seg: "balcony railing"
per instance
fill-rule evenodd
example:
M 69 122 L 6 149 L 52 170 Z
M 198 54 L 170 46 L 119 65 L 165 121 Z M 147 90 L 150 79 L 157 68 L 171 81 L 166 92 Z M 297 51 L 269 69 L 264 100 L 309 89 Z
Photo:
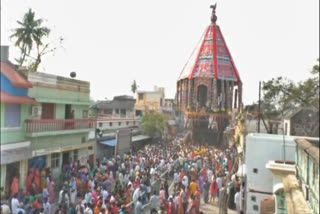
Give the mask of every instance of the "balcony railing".
M 58 131 L 73 130 L 88 129 L 95 128 L 95 123 L 96 121 L 92 119 L 43 119 L 39 120 L 26 120 L 26 132 L 29 133 L 43 132 Z

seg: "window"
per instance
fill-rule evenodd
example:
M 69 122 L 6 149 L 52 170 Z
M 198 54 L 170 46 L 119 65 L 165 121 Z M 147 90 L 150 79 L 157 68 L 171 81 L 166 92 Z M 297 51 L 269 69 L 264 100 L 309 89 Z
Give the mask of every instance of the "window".
M 113 125 L 112 122 L 109 122 L 109 126 L 111 127 Z
M 78 159 L 78 150 L 74 150 L 73 153 L 73 161 L 77 161 Z
M 251 196 L 251 200 L 255 202 L 256 200 L 256 196 Z
M 135 125 L 135 123 L 137 122 L 133 121 L 133 125 Z
M 118 125 L 121 126 L 121 122 L 118 122 Z
M 16 127 L 20 127 L 21 115 L 20 104 L 5 103 L 5 127 L 11 128 Z
M 86 136 L 82 136 L 84 137 L 81 137 L 81 143 L 85 143 L 87 141 Z
M 51 168 L 56 168 L 60 167 L 60 153 L 55 153 L 51 154 Z
M 257 205 L 253 205 L 253 210 L 258 211 L 259 210 L 259 206 Z
M 112 115 L 112 109 L 105 109 L 104 112 L 104 114 L 111 115 Z
M 143 100 L 143 94 L 138 94 L 138 98 L 139 100 Z
M 103 125 L 103 123 L 101 122 L 99 122 L 99 127 L 102 127 Z
M 116 114 L 119 114 L 119 109 L 114 110 L 116 111 Z
M 125 115 L 126 113 L 126 109 L 121 109 L 120 111 L 122 115 Z
M 127 120 L 126 125 L 129 125 L 129 122 Z
M 257 168 L 253 168 L 253 172 L 257 174 L 258 173 L 258 169 Z
M 83 118 L 88 118 L 88 110 L 83 110 Z
M 318 173 L 318 169 L 316 164 L 314 162 L 312 163 L 313 167 L 313 174 L 312 178 L 313 176 L 312 184 L 315 185 L 315 183 L 316 177 Z

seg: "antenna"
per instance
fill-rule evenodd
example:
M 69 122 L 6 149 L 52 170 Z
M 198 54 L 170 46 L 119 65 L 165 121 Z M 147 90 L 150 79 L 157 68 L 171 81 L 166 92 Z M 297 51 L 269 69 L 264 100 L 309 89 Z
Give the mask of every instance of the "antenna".
M 286 156 L 285 149 L 286 151 L 285 142 L 285 124 L 283 121 L 283 129 L 282 127 L 283 131 L 283 157 L 284 165 L 286 162 Z M 282 118 L 284 118 L 284 114 L 282 109 Z M 284 122 L 284 119 L 283 120 Z

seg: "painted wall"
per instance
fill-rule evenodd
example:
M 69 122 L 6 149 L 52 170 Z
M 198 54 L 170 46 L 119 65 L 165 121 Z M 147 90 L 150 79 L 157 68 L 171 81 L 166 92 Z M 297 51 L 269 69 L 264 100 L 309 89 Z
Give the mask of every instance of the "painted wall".
M 1 90 L 2 90 L 8 93 L 8 94 L 20 96 L 26 96 L 28 92 L 28 89 L 24 88 L 20 88 L 14 87 L 7 77 L 1 73 L 0 72 L 0 76 Z
M 21 117 L 20 122 L 21 120 L 20 127 L 21 128 L 6 128 L 4 127 L 5 115 L 5 104 L 1 102 L 1 144 L 12 143 L 22 141 L 26 140 L 25 139 L 25 125 L 24 121 L 27 119 L 28 119 L 30 112 L 30 105 L 26 104 L 21 104 Z
M 271 160 L 283 160 L 283 136 L 279 135 L 259 134 L 249 134 L 246 138 L 246 145 L 245 160 L 246 168 L 248 183 L 248 188 L 254 189 L 259 191 L 270 192 L 272 193 L 273 188 L 272 183 L 273 175 L 271 171 L 266 168 L 266 164 Z M 286 159 L 288 161 L 295 161 L 295 145 L 293 137 L 285 137 Z M 258 169 L 258 173 L 253 172 L 254 168 Z M 256 152 L 258 151 L 264 151 L 262 152 Z
M 138 120 L 131 120 L 133 119 L 125 120 L 124 119 L 120 120 L 112 119 L 114 120 L 97 121 L 96 127 L 100 129 L 101 130 L 115 130 L 121 128 L 126 128 L 136 126 L 140 126 L 140 121 Z M 118 123 L 121 122 L 121 124 Z M 112 124 L 112 125 L 110 124 L 111 122 Z
M 269 194 L 254 193 L 250 192 L 248 194 L 247 192 L 247 197 L 246 212 L 244 213 L 253 214 L 260 214 L 260 203 L 263 198 L 270 196 Z M 259 210 L 255 210 L 254 207 L 257 207 L 258 209 Z
M 62 147 L 70 146 L 80 144 L 82 143 L 82 138 L 84 137 L 87 143 L 88 133 L 77 133 L 79 134 L 62 135 L 48 136 L 31 138 L 32 142 L 32 150 L 48 149 L 52 149 Z
M 82 119 L 83 117 L 83 111 L 85 110 L 89 111 L 89 106 L 83 105 L 72 105 L 71 107 L 74 111 L 75 119 Z
M 36 86 L 30 89 L 28 95 L 37 99 L 42 99 L 58 101 L 65 103 L 76 102 L 85 102 L 89 103 L 89 93 L 84 93 L 72 91 L 62 90 L 50 88 L 40 87 Z
M 56 106 L 56 119 L 65 119 L 65 106 L 67 105 L 63 104 L 55 104 Z
M 283 160 L 283 150 L 284 146 L 283 141 L 283 135 L 258 134 L 249 134 L 246 138 L 245 162 L 246 166 L 247 180 L 247 185 L 246 190 L 248 193 L 250 188 L 257 191 L 272 193 L 273 191 L 273 183 L 271 182 L 273 179 L 273 175 L 271 171 L 266 168 L 266 164 L 271 160 Z M 285 153 L 287 161 L 295 161 L 295 143 L 293 137 L 285 137 Z M 252 206 L 248 203 L 251 201 L 247 199 L 247 207 Z M 254 168 L 258 170 L 256 174 L 254 171 Z

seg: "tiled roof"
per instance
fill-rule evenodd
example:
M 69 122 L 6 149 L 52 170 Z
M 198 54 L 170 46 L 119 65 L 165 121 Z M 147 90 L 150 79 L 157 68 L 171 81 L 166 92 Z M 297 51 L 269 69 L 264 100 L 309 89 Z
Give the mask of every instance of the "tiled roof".
M 12 84 L 14 86 L 20 88 L 32 88 L 32 84 L 28 81 L 20 74 L 17 72 L 13 65 L 9 62 L 2 62 L 1 60 L 1 73 L 7 77 Z

